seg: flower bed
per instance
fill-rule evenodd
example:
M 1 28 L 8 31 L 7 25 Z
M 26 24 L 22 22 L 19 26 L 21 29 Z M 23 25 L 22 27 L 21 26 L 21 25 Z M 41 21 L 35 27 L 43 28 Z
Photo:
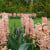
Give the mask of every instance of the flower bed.
M 8 17 L 4 12 L 2 15 L 2 19 L 0 19 L 0 50 L 9 50 L 7 49 L 16 50 L 50 50 L 50 21 L 48 21 L 46 17 L 42 17 L 42 24 L 39 23 L 35 24 L 34 23 L 33 19 L 25 14 L 22 14 L 21 21 L 21 25 L 23 26 L 18 28 L 14 22 L 14 26 L 15 27 L 11 28 L 15 30 L 13 32 L 9 32 L 8 25 Z M 7 34 L 7 38 L 6 36 Z M 25 17 L 24 18 L 24 16 L 25 16 Z M 9 35 L 9 33 L 10 33 L 10 34 Z M 6 48 L 6 46 L 7 46 L 7 47 Z

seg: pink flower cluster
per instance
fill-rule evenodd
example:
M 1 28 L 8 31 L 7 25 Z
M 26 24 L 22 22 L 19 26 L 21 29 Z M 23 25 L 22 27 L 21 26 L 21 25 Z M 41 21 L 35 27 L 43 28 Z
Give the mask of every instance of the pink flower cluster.
M 50 22 L 49 20 L 48 22 L 46 17 L 42 17 L 42 24 L 39 23 L 34 25 L 34 23 L 32 19 L 33 18 L 30 18 L 26 16 L 27 17 L 22 17 L 21 20 L 22 26 L 25 26 L 25 33 L 23 35 L 24 38 L 27 34 L 30 34 L 30 37 L 33 38 L 33 43 L 36 45 L 34 46 L 38 45 L 40 48 L 40 50 L 50 50 Z M 34 27 L 35 27 L 35 28 L 34 29 Z M 36 40 L 35 41 L 35 39 L 36 39 Z
M 21 21 L 22 27 L 25 27 L 25 33 L 22 35 L 25 36 L 26 34 L 30 34 L 31 35 L 33 33 L 34 23 L 32 19 L 33 18 L 29 18 L 29 15 L 24 15 L 26 14 L 22 15 Z M 25 17 L 24 18 L 24 16 L 25 16 Z
M 13 14 L 11 13 L 5 13 L 10 17 L 14 16 L 13 17 L 19 16 L 17 17 L 19 17 L 24 15 L 24 13 L 16 13 L 18 14 L 14 13 Z M 26 14 L 25 15 L 36 17 L 37 16 L 36 13 L 34 13 L 30 14 L 32 13 L 28 14 L 30 13 Z M 0 15 L 1 17 L 3 13 L 0 13 Z
M 7 50 L 7 47 L 5 45 L 4 48 L 0 47 L 1 50 Z
M 2 47 L 5 45 L 6 45 L 8 40 L 7 41 L 6 35 L 10 34 L 9 33 L 8 24 L 8 17 L 6 13 L 3 13 L 2 15 L 2 19 L 0 19 L 0 50 L 7 50 Z
M 12 15 L 12 13 L 7 13 L 7 15 L 11 17 Z
M 8 21 L 8 17 L 7 13 L 3 13 L 2 16 L 2 21 L 4 22 L 2 22 L 4 26 L 4 28 L 3 28 L 5 33 L 6 33 L 7 36 L 9 34 L 8 23 L 9 19 Z
M 36 17 L 37 16 L 36 13 L 28 14 L 21 13 L 20 17 L 21 15 L 21 17 L 23 16 L 26 17 L 24 16 L 32 17 L 30 16 Z

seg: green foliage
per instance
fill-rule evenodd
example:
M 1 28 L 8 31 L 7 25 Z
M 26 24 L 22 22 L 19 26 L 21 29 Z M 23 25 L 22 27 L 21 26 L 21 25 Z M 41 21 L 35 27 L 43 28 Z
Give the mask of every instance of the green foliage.
M 23 36 L 24 31 L 22 30 L 22 26 L 21 28 L 17 27 L 15 23 L 14 22 L 14 27 L 12 29 L 14 28 L 14 31 L 13 32 L 9 32 L 11 33 L 6 37 L 8 38 L 7 47 L 8 49 L 17 50 L 33 50 L 35 47 L 33 43 L 32 44 L 32 39 L 29 40 L 29 35 L 28 35 L 24 37 Z M 39 49 L 38 46 L 37 48 Z M 37 49 L 36 48 L 36 50 L 37 50 Z
M 33 39 L 32 38 L 30 39 L 29 40 L 30 36 L 31 35 L 26 35 L 24 38 L 23 36 L 25 43 L 32 43 L 33 41 L 32 42 Z
M 10 35 L 7 36 L 8 40 L 7 44 L 9 45 L 7 45 L 9 49 L 11 48 L 13 50 L 17 50 L 19 46 L 19 45 L 18 41 L 21 33 L 21 31 L 19 27 L 18 29 L 14 23 L 14 32 L 12 32 L 14 33 L 10 32 Z
M 32 46 L 31 50 L 33 50 L 34 46 L 32 43 L 25 43 L 21 45 L 18 50 L 28 50 L 29 47 Z M 30 50 L 30 49 L 29 48 L 29 50 Z
M 44 14 L 46 13 L 41 12 L 43 13 L 37 13 L 37 17 L 39 18 L 47 16 Z
M 7 46 L 10 50 L 10 48 L 14 50 L 17 50 L 17 41 L 16 43 L 17 40 L 10 35 L 6 38 L 8 38 L 8 44 L 7 42 L 8 46 Z
M 37 0 L 39 1 L 35 0 L 0 0 L 0 12 L 9 12 L 13 13 L 14 12 L 19 13 L 23 12 L 24 13 L 28 12 L 27 13 L 37 12 L 36 13 L 40 11 L 45 12 L 45 14 L 48 18 L 50 15 L 50 1 L 48 0 Z

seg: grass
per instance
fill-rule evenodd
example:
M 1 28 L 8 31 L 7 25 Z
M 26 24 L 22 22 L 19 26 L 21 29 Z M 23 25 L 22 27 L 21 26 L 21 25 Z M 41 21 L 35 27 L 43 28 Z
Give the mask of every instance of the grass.
M 9 17 L 9 27 L 10 31 L 12 29 L 10 28 L 14 26 L 14 23 L 16 23 L 16 26 L 19 27 L 21 26 L 21 22 L 20 19 L 14 18 L 10 19 Z M 38 23 L 42 23 L 42 18 L 35 18 L 33 19 L 35 24 Z M 50 18 L 48 18 L 48 21 L 50 21 Z

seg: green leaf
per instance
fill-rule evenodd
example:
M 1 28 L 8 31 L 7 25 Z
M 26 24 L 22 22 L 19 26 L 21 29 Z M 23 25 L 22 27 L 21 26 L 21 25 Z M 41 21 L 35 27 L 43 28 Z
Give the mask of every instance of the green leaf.
M 21 33 L 19 37 L 19 45 L 22 44 L 23 38 L 23 33 Z
M 8 43 L 11 47 L 13 50 L 17 50 L 17 45 L 15 41 L 13 41 L 13 37 L 12 39 L 9 35 L 8 38 Z
M 30 47 L 29 46 L 34 45 L 31 43 L 25 43 L 21 45 L 18 50 L 26 50 Z

